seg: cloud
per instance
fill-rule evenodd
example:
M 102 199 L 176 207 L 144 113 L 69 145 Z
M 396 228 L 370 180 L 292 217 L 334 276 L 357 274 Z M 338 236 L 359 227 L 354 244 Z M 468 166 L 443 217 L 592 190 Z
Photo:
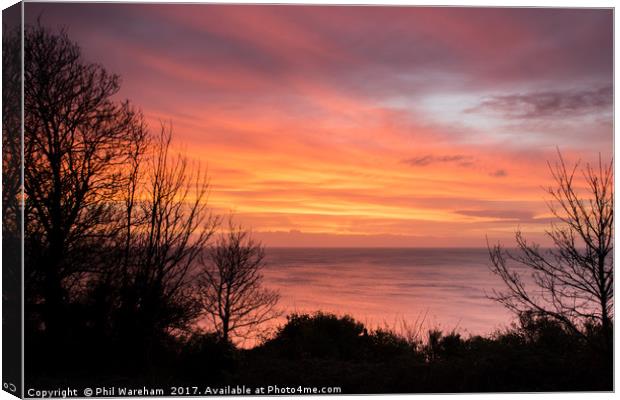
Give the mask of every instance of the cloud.
M 526 210 L 508 210 L 486 209 L 482 209 L 478 210 L 458 210 L 454 212 L 461 215 L 469 216 L 489 218 L 512 219 L 518 220 L 529 219 L 533 219 L 533 212 Z
M 427 166 L 431 164 L 442 163 L 454 163 L 460 166 L 469 166 L 473 164 L 474 158 L 471 156 L 457 154 L 457 155 L 438 156 L 430 155 L 426 155 L 415 157 L 408 159 L 402 160 L 402 162 L 412 166 Z
M 202 70 L 216 76 L 232 69 L 248 80 L 260 79 L 274 91 L 290 91 L 291 83 L 300 80 L 318 82 L 353 96 L 379 99 L 393 96 L 418 97 L 444 89 L 448 91 L 459 89 L 469 93 L 513 84 L 517 87 L 548 82 L 611 82 L 613 71 L 613 10 L 528 9 L 397 7 L 246 6 L 182 4 L 63 4 L 33 3 L 28 6 L 27 22 L 33 22 L 41 14 L 46 24 L 68 26 L 88 54 L 109 66 L 113 58 L 123 76 L 133 62 L 132 47 L 138 47 L 170 64 L 177 64 L 185 76 L 195 76 L 182 71 Z M 134 67 L 139 77 L 150 67 L 146 64 Z
M 266 245 L 299 245 L 303 236 L 307 245 L 360 246 L 485 244 L 482 232 L 511 236 L 515 224 L 514 212 L 485 210 L 527 210 L 532 213 L 515 216 L 536 225 L 546 210 L 539 189 L 547 184 L 545 160 L 554 157 L 553 150 L 558 143 L 581 158 L 609 148 L 612 140 L 612 113 L 596 113 L 593 118 L 571 119 L 572 115 L 610 106 L 613 58 L 613 10 L 377 7 L 266 6 L 27 3 L 25 18 L 34 23 L 39 14 L 50 27 L 67 26 L 70 36 L 79 42 L 87 60 L 100 63 L 124 78 L 119 98 L 129 98 L 142 108 L 154 128 L 160 119 L 173 121 L 177 140 L 194 160 L 208 163 L 213 185 L 209 204 L 219 210 L 234 209 L 253 230 L 275 232 Z M 526 113 L 552 116 L 543 120 L 524 120 Z M 475 112 L 464 117 L 461 110 L 481 103 Z M 568 81 L 572 88 L 588 88 L 592 90 L 566 91 Z
M 549 217 L 543 217 L 537 218 L 536 213 L 531 210 L 517 210 L 495 209 L 477 209 L 473 210 L 461 210 L 453 211 L 457 214 L 472 217 L 493 219 L 495 223 L 527 224 L 548 224 L 556 221 L 556 219 Z
M 482 112 L 486 111 L 497 112 L 508 118 L 535 118 L 571 116 L 610 111 L 613 103 L 613 86 L 605 86 L 597 89 L 574 91 L 549 91 L 495 96 L 483 101 L 477 106 L 466 110 L 466 112 Z
M 472 217 L 486 218 L 490 218 L 497 219 L 504 221 L 527 222 L 532 222 L 534 219 L 534 215 L 532 211 L 526 210 L 508 210 L 486 209 L 480 209 L 478 210 L 458 210 L 454 212 L 457 214 Z
M 488 175 L 495 177 L 505 177 L 508 175 L 506 171 L 503 169 L 499 169 L 497 170 L 492 172 Z

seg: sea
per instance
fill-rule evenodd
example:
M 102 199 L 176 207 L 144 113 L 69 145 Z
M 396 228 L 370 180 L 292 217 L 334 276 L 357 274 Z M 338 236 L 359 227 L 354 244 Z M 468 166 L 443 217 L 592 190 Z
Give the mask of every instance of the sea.
M 263 271 L 265 286 L 278 291 L 280 295 L 279 307 L 284 315 L 292 313 L 312 313 L 320 311 L 343 315 L 350 315 L 370 328 L 388 328 L 401 333 L 416 331 L 423 334 L 430 329 L 440 329 L 446 332 L 456 331 L 465 336 L 491 334 L 508 326 L 513 320 L 512 316 L 503 306 L 488 298 L 495 289 L 502 289 L 502 281 L 489 270 L 489 257 L 487 249 L 425 248 L 266 248 L 266 265 Z

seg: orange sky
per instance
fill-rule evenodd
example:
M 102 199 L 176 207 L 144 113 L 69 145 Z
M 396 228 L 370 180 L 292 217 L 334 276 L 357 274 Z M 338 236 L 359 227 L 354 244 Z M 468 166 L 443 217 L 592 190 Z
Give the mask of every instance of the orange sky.
M 549 222 L 542 187 L 551 184 L 546 166 L 558 146 L 568 159 L 594 160 L 600 151 L 605 158 L 612 154 L 612 14 L 611 10 L 489 9 L 264 6 L 151 5 L 27 3 L 26 21 L 42 16 L 43 24 L 66 27 L 70 36 L 82 46 L 85 57 L 123 76 L 122 95 L 141 107 L 153 128 L 162 120 L 172 122 L 177 140 L 192 158 L 208 165 L 212 186 L 210 201 L 217 213 L 232 212 L 268 246 L 485 246 L 485 237 L 507 241 L 518 226 L 538 239 Z

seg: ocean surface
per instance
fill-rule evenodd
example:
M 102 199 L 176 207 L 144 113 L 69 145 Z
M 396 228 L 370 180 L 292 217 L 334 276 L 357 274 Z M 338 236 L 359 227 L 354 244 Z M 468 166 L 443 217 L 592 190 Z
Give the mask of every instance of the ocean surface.
M 279 291 L 281 296 L 279 307 L 287 313 L 323 311 L 350 315 L 373 328 L 387 326 L 401 331 L 404 322 L 411 328 L 427 330 L 434 327 L 448 331 L 455 329 L 462 334 L 489 334 L 508 325 L 512 320 L 511 314 L 500 305 L 487 298 L 485 292 L 491 294 L 493 288 L 502 289 L 502 282 L 489 271 L 489 261 L 487 249 L 383 249 L 284 248 L 267 248 L 266 266 L 264 270 L 265 285 Z

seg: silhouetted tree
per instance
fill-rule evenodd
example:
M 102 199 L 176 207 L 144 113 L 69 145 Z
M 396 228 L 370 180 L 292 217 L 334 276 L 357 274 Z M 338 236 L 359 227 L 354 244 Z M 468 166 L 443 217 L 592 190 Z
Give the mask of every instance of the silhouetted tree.
M 83 61 L 79 47 L 68 38 L 65 32 L 53 33 L 39 25 L 25 27 L 24 80 L 25 131 L 24 138 L 24 175 L 27 272 L 27 283 L 30 305 L 42 304 L 42 316 L 45 329 L 50 336 L 59 336 L 65 321 L 66 310 L 62 306 L 81 293 L 89 275 L 99 272 L 105 261 L 104 252 L 96 251 L 114 242 L 118 227 L 115 200 L 129 178 L 124 170 L 135 142 L 143 140 L 146 134 L 140 113 L 132 108 L 128 102 L 117 102 L 112 99 L 119 89 L 119 78 L 98 65 Z
M 98 65 L 83 61 L 78 45 L 69 39 L 64 31 L 55 34 L 38 24 L 25 29 L 25 134 L 24 141 L 25 173 L 24 177 L 28 316 L 32 319 L 29 332 L 44 330 L 47 341 L 42 345 L 52 353 L 78 341 L 86 346 L 95 341 L 105 348 L 117 347 L 142 359 L 155 344 L 168 341 L 175 331 L 188 330 L 202 309 L 196 291 L 193 265 L 207 244 L 217 224 L 207 205 L 208 179 L 199 166 L 190 165 L 186 156 L 174 152 L 171 146 L 172 129 L 163 125 L 157 135 L 150 134 L 141 114 L 127 103 L 113 100 L 119 89 L 119 78 Z M 15 129 L 14 124 L 6 124 L 6 129 Z M 16 43 L 6 49 L 20 49 Z
M 3 10 L 2 71 L 2 278 L 2 315 L 3 365 L 12 365 L 16 367 L 6 369 L 4 380 L 10 382 L 19 382 L 21 370 L 18 373 L 21 357 L 21 346 L 16 345 L 22 341 L 21 323 L 22 289 L 21 272 L 22 261 L 21 246 L 22 233 L 21 220 L 21 188 L 21 82 L 21 36 L 18 22 L 19 14 L 14 12 L 16 7 L 12 7 L 13 11 Z
M 21 60 L 21 43 L 19 30 L 5 27 L 3 32 L 2 87 L 2 149 L 3 153 L 2 162 L 3 171 L 2 176 L 3 232 L 4 237 L 11 236 L 17 236 L 21 223 L 20 203 L 21 197 Z
M 556 320 L 575 334 L 582 335 L 593 324 L 599 324 L 606 338 L 605 342 L 608 347 L 611 343 L 611 331 L 613 311 L 613 161 L 605 166 L 600 158 L 597 168 L 587 164 L 581 171 L 589 192 L 584 198 L 577 192 L 575 176 L 579 168 L 579 162 L 569 169 L 559 153 L 559 161 L 549 167 L 557 186 L 547 190 L 553 199 L 547 205 L 559 222 L 553 224 L 547 234 L 555 247 L 545 250 L 537 244 L 529 243 L 520 231 L 516 232 L 517 252 L 507 251 L 499 244 L 489 247 L 491 270 L 503 280 L 507 290 L 500 292 L 495 291 L 492 297 L 519 315 L 527 314 Z M 531 276 L 534 287 L 527 287 L 522 275 L 513 263 L 523 267 Z
M 120 269 L 115 286 L 120 288 L 119 321 L 124 336 L 132 336 L 135 342 L 147 344 L 159 335 L 171 333 L 176 330 L 188 330 L 190 323 L 200 314 L 200 304 L 195 292 L 195 263 L 211 237 L 218 222 L 208 208 L 206 198 L 209 186 L 208 178 L 199 167 L 190 168 L 187 157 L 179 153 L 174 154 L 171 148 L 172 129 L 162 125 L 159 135 L 153 138 L 145 159 L 136 148 L 135 158 L 129 163 L 131 176 L 124 196 L 125 216 L 124 237 L 121 246 L 125 247 L 121 254 Z M 140 173 L 141 163 L 146 170 Z
M 202 303 L 205 312 L 211 319 L 217 331 L 224 341 L 229 341 L 232 336 L 243 338 L 248 338 L 256 335 L 256 330 L 260 324 L 276 318 L 278 314 L 275 308 L 280 296 L 276 291 L 267 289 L 262 286 L 263 278 L 261 271 L 265 264 L 265 252 L 262 245 L 252 239 L 250 233 L 235 225 L 229 220 L 229 231 L 221 236 L 214 245 L 210 246 L 203 259 L 199 281 Z

